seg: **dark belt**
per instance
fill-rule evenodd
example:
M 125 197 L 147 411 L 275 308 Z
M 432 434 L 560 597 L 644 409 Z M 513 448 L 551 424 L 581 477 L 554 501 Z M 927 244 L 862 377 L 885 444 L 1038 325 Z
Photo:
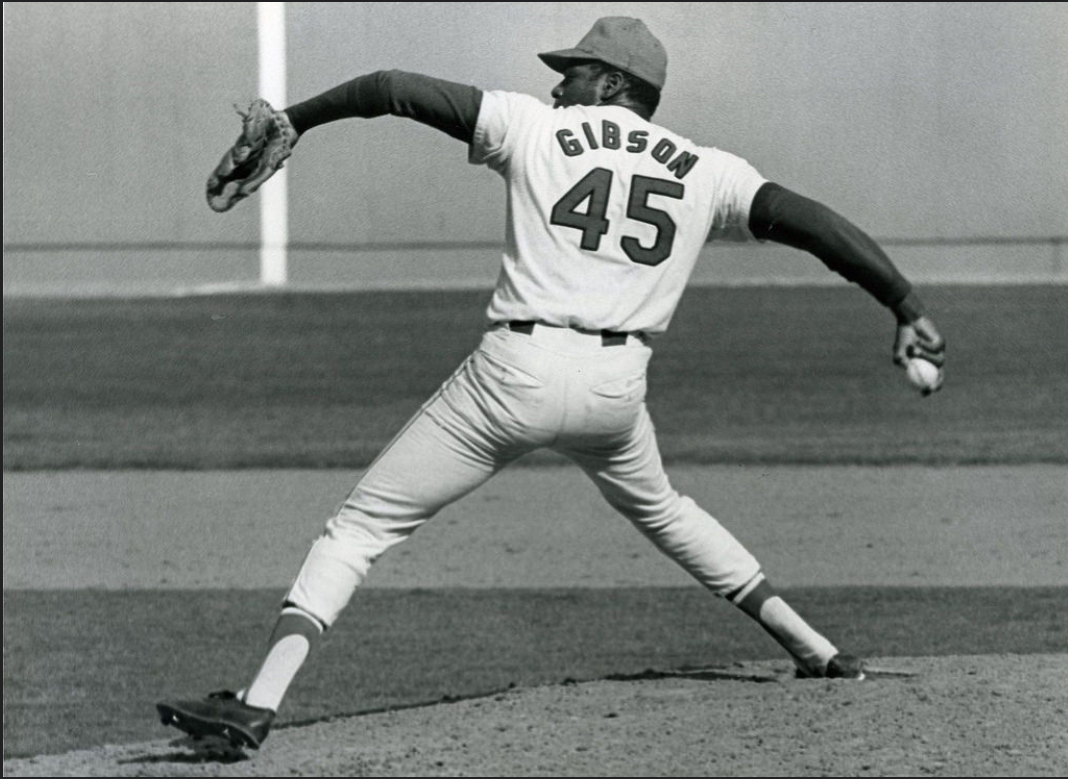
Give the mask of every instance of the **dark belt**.
M 599 333 L 602 340 L 602 346 L 615 346 L 624 345 L 629 334 L 607 330 L 601 330 Z M 533 321 L 510 321 L 505 324 L 512 331 L 532 336 L 535 326 L 550 327 L 539 322 Z M 581 330 L 577 328 L 570 328 L 580 332 L 591 334 L 595 334 L 599 331 L 594 331 Z

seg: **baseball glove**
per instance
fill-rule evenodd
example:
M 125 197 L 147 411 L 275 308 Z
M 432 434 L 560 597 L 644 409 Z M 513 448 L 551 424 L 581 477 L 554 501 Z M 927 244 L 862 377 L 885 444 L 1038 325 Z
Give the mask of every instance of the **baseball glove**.
M 246 113 L 234 106 L 243 121 L 242 132 L 209 177 L 206 190 L 208 204 L 216 212 L 226 212 L 238 202 L 252 194 L 284 165 L 299 137 L 284 112 L 274 110 L 266 100 L 258 99 L 251 103 Z

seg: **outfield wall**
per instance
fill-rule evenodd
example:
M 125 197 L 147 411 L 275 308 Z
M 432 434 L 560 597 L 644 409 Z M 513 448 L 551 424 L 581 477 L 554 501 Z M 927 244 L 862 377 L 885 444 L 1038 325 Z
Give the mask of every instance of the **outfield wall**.
M 643 17 L 671 52 L 669 80 L 657 120 L 687 136 L 742 154 L 770 178 L 830 204 L 881 240 L 917 281 L 1065 281 L 1068 206 L 1068 5 L 1052 3 L 928 4 L 746 4 L 634 3 L 618 11 Z M 247 202 L 222 216 L 203 204 L 203 180 L 238 129 L 230 106 L 256 97 L 255 3 L 8 3 L 4 4 L 4 294 L 41 291 L 104 291 L 255 282 L 259 210 Z M 494 279 L 504 212 L 501 183 L 493 173 L 468 166 L 462 144 L 417 124 L 387 117 L 374 122 L 344 122 L 309 133 L 289 165 L 293 279 L 296 284 L 359 286 L 489 286 Z M 289 96 L 297 101 L 360 73 L 391 67 L 428 72 L 456 81 L 547 96 L 556 78 L 533 54 L 573 43 L 607 7 L 595 3 L 386 4 L 290 3 L 287 7 Z M 769 250 L 728 247 L 699 269 L 698 282 L 824 281 L 828 277 L 816 261 Z
M 259 253 L 252 245 L 242 248 L 226 246 L 195 248 L 176 246 L 159 248 L 113 247 L 106 250 L 4 251 L 4 296 L 194 294 L 258 287 Z M 357 249 L 296 249 L 290 252 L 290 287 L 300 289 L 435 289 L 492 288 L 500 263 L 500 248 L 483 245 L 416 249 L 385 246 Z M 1068 240 L 1036 240 L 944 245 L 885 243 L 886 248 L 905 275 L 919 283 L 1038 284 L 1068 284 Z M 695 271 L 691 284 L 735 286 L 762 284 L 845 284 L 844 280 L 829 272 L 816 258 L 783 246 L 709 246 Z

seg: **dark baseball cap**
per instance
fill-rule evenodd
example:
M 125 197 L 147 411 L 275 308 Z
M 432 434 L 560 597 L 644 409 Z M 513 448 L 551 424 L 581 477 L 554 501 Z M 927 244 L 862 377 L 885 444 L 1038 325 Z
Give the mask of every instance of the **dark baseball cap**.
M 599 60 L 650 83 L 658 89 L 662 89 L 666 79 L 667 55 L 663 46 L 640 19 L 625 17 L 605 17 L 598 20 L 575 48 L 537 54 L 544 63 L 557 72 L 564 72 L 572 60 Z

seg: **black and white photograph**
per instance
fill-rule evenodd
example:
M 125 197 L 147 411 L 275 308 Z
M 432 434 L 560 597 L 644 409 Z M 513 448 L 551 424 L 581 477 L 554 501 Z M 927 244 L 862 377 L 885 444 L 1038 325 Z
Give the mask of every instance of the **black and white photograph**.
M 1068 3 L 631 3 L 17 2 L 4 4 L 3 518 L 4 776 L 1064 776 L 1068 753 Z

